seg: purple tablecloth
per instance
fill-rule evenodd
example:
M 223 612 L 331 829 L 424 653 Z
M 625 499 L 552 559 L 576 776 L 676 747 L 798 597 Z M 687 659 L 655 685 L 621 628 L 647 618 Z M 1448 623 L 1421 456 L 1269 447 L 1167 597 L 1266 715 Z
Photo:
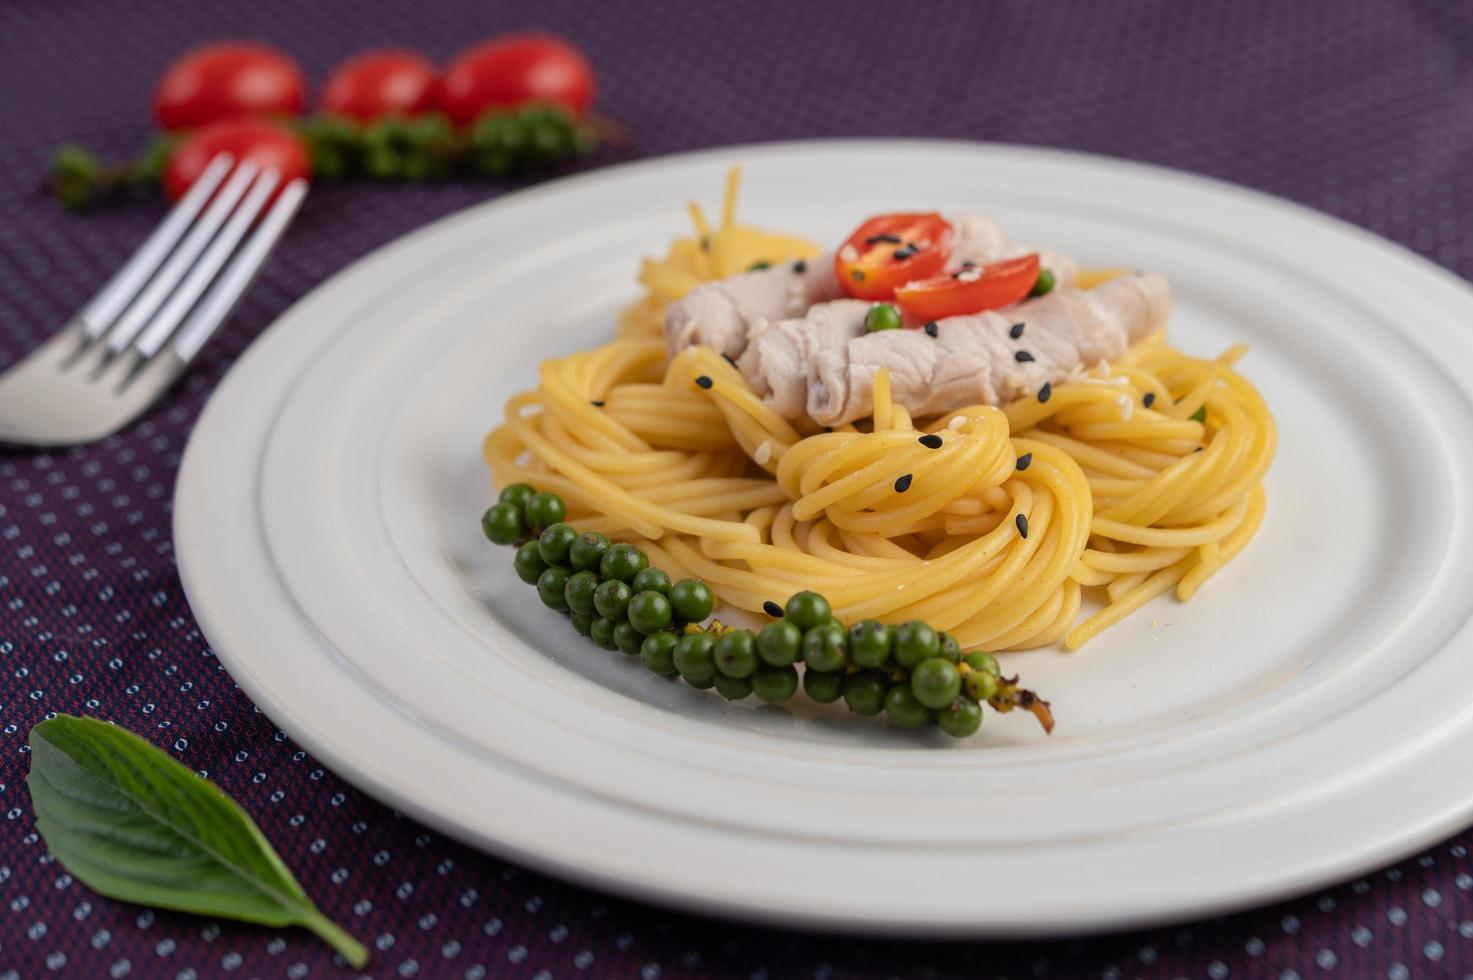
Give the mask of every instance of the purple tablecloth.
M 50 147 L 70 138 L 122 156 L 145 142 L 151 81 L 168 58 L 195 42 L 226 35 L 270 39 L 299 57 L 317 82 L 337 60 L 364 47 L 403 43 L 443 59 L 473 39 L 509 28 L 540 25 L 574 37 L 600 67 L 602 108 L 638 135 L 637 157 L 742 141 L 848 135 L 960 136 L 1078 148 L 1195 170 L 1283 195 L 1370 228 L 1473 278 L 1473 5 L 1458 2 L 1010 3 L 666 3 L 636 14 L 631 5 L 561 0 L 524 5 L 464 2 L 0 0 L 0 366 L 21 357 L 79 306 L 160 217 L 157 202 L 79 218 L 37 193 Z M 159 913 L 98 898 L 49 859 L 35 832 L 24 780 L 26 731 L 48 712 L 96 713 L 140 732 L 218 782 L 251 812 L 323 909 L 374 947 L 371 976 L 837 977 L 879 975 L 1050 977 L 1460 977 L 1473 971 L 1473 865 L 1469 833 L 1346 885 L 1253 912 L 1129 934 L 1052 943 L 914 945 L 756 929 L 636 904 L 555 881 L 461 847 L 370 800 L 322 769 L 251 706 L 213 657 L 182 595 L 171 550 L 170 499 L 182 448 L 203 401 L 240 350 L 302 293 L 361 254 L 427 221 L 511 188 L 471 183 L 429 187 L 322 186 L 247 299 L 180 391 L 133 430 L 89 449 L 0 460 L 0 976 L 348 976 L 309 935 Z

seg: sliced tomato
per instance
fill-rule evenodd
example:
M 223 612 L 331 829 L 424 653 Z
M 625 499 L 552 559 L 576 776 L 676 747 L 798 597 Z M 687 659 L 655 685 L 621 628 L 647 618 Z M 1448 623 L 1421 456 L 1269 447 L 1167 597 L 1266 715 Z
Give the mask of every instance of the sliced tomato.
M 1018 302 L 1028 295 L 1038 280 L 1040 266 L 1038 254 L 1030 254 L 977 267 L 968 267 L 951 274 L 905 284 L 896 290 L 895 299 L 903 311 L 916 321 L 922 322 L 996 309 Z
M 941 273 L 950 255 L 953 232 L 951 226 L 939 214 L 931 213 L 893 213 L 870 218 L 851 234 L 836 254 L 835 271 L 842 288 L 851 297 L 868 300 L 892 299 L 898 288 L 909 282 L 931 278 Z

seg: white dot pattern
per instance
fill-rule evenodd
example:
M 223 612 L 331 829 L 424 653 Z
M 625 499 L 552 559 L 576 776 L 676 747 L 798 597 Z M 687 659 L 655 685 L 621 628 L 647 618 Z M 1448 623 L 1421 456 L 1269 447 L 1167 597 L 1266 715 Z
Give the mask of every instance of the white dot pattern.
M 373 948 L 369 977 L 844 978 L 866 976 L 982 977 L 1407 978 L 1473 975 L 1473 871 L 1467 834 L 1375 875 L 1271 908 L 1130 934 L 1051 943 L 905 944 L 750 928 L 596 895 L 462 848 L 359 794 L 320 767 L 250 704 L 217 662 L 188 611 L 173 566 L 170 495 L 186 437 L 210 389 L 255 336 L 301 294 L 364 252 L 432 219 L 508 189 L 502 182 L 417 187 L 321 186 L 238 310 L 169 401 L 128 432 L 83 450 L 0 458 L 0 920 L 0 977 L 334 977 L 352 975 L 309 935 L 145 910 L 97 898 L 44 854 L 24 786 L 25 732 L 50 712 L 92 712 L 135 729 L 229 791 L 258 820 L 322 908 Z M 1402 5 L 1328 0 L 1226 4 L 910 4 L 875 20 L 852 2 L 665 4 L 650 18 L 618 5 L 544 0 L 534 22 L 576 38 L 600 66 L 601 108 L 636 133 L 640 155 L 773 138 L 878 135 L 982 138 L 1085 149 L 1196 170 L 1290 197 L 1385 235 L 1468 278 L 1473 268 L 1473 6 L 1427 0 Z M 159 219 L 155 202 L 78 218 L 37 194 L 50 148 L 73 138 L 117 159 L 141 147 L 149 92 L 157 68 L 187 45 L 220 35 L 268 38 L 299 56 L 317 82 L 340 57 L 367 47 L 404 43 L 442 60 L 473 38 L 527 23 L 508 6 L 463 0 L 427 5 L 364 0 L 0 3 L 0 368 L 26 354 L 78 308 Z M 587 166 L 618 158 L 603 150 Z

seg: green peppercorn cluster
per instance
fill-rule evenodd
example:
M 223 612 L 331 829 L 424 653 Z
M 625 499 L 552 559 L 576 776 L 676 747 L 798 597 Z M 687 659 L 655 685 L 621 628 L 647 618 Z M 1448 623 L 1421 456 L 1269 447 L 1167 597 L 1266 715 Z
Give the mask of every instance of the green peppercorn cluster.
M 579 532 L 565 522 L 566 506 L 558 496 L 521 484 L 507 486 L 482 518 L 483 532 L 494 544 L 517 545 L 513 566 L 521 580 L 535 586 L 543 604 L 568 616 L 576 630 L 602 647 L 641 656 L 648 669 L 734 700 L 753 695 L 772 703 L 788 701 L 801 689 L 819 704 L 842 701 L 861 717 L 884 713 L 900 728 L 934 725 L 956 738 L 974 734 L 983 722 L 983 702 L 1004 713 L 1020 706 L 1034 713 L 1048 730 L 1053 726 L 1047 704 L 1002 675 L 996 657 L 982 651 L 963 656 L 955 638 L 918 620 L 893 626 L 867 619 L 847 628 L 834 617 L 828 600 L 809 590 L 792 595 L 776 620 L 757 632 L 704 623 L 714 610 L 714 595 L 707 584 L 696 578 L 673 582 L 633 544 L 611 542 L 599 532 Z

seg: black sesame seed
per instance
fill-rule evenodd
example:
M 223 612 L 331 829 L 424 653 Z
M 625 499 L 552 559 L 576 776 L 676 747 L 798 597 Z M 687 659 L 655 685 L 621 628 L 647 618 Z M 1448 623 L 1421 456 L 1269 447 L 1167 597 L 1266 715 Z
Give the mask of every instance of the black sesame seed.
M 595 407 L 604 407 L 606 403 L 602 400 L 593 400 L 589 403 Z
M 934 321 L 929 321 L 925 323 L 923 328 L 925 333 L 932 338 L 936 338 L 938 335 L 938 324 Z
M 905 474 L 895 480 L 894 488 L 897 493 L 901 493 L 905 492 L 910 488 L 913 478 L 913 474 Z
M 1021 363 L 1031 362 L 1035 361 L 1034 355 L 1024 349 L 1019 351 L 1015 352 L 1015 360 Z
M 977 267 L 977 262 L 970 260 L 966 260 L 961 263 L 962 268 L 966 269 L 975 268 Z
M 902 241 L 901 237 L 891 234 L 886 233 L 869 236 L 865 240 L 865 244 L 871 246 L 878 243 L 900 244 Z
M 1010 337 L 1015 340 L 1021 338 L 1024 332 L 1026 324 L 1022 322 L 1019 322 L 1012 325 L 1009 331 Z
M 936 449 L 941 447 L 942 443 L 942 439 L 939 435 L 933 434 L 921 435 L 918 440 L 921 445 L 930 449 Z
M 1047 382 L 1039 389 L 1037 396 L 1039 403 L 1045 403 L 1050 399 L 1052 392 L 1051 383 Z
M 857 282 L 861 282 L 865 280 L 865 275 L 863 271 L 859 269 L 854 269 L 851 273 L 852 278 Z
M 914 250 L 903 247 L 893 251 L 892 258 L 896 261 L 903 261 L 907 260 L 916 254 Z
M 1198 447 L 1194 448 L 1194 453 L 1203 451 L 1203 447 Z
M 806 272 L 806 262 L 803 260 L 796 260 L 793 264 L 792 268 L 795 273 L 801 274 Z
M 707 376 L 703 375 L 697 377 L 694 382 L 703 389 L 710 389 L 713 385 L 712 379 Z
M 1022 538 L 1026 539 L 1028 535 L 1028 522 L 1025 514 L 1018 514 L 1015 523 Z
M 783 609 L 777 602 L 770 600 L 763 602 L 763 609 L 766 614 L 775 618 L 779 618 L 783 616 Z
M 1156 398 L 1155 392 L 1147 392 L 1143 399 L 1143 403 L 1144 407 L 1149 408 L 1152 406 Z
M 729 363 L 732 367 L 736 367 L 736 363 L 732 357 L 728 354 L 722 351 L 721 357 Z
M 1016 470 L 1021 471 L 1026 470 L 1031 463 L 1033 457 L 1031 451 L 1018 457 L 1016 461 Z

